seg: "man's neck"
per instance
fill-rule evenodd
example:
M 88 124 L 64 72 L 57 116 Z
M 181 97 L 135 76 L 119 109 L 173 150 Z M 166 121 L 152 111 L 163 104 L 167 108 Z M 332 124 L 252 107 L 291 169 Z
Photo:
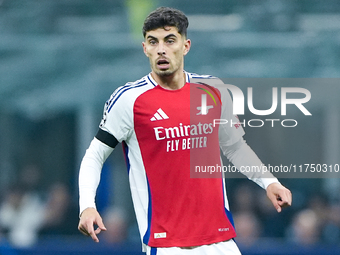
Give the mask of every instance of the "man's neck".
M 156 82 L 162 87 L 166 89 L 172 90 L 176 90 L 181 88 L 185 85 L 186 81 L 185 74 L 184 72 L 177 72 L 171 75 L 167 76 L 160 76 L 155 73 L 156 72 L 151 72 L 151 75 Z

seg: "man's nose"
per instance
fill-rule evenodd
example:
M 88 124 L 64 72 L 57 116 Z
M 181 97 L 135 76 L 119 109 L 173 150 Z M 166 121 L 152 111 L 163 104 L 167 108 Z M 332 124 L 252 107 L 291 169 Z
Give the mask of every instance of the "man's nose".
M 160 42 L 158 45 L 158 55 L 165 55 L 166 51 L 165 53 L 165 50 L 163 42 Z

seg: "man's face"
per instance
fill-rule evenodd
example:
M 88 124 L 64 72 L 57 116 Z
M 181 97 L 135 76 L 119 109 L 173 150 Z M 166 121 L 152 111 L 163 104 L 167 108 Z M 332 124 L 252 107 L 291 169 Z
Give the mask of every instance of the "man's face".
M 173 74 L 177 71 L 182 71 L 183 69 L 184 57 L 188 52 L 190 48 L 191 42 L 179 33 L 176 27 L 170 27 L 160 28 L 147 32 L 145 36 L 145 41 L 143 42 L 143 46 L 144 52 L 149 59 L 152 71 L 156 74 L 160 76 L 168 76 Z

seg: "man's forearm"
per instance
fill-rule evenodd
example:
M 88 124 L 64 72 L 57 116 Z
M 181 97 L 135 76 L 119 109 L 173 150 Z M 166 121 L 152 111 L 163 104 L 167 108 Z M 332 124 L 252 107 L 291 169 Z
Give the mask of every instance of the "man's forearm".
M 79 197 L 80 213 L 82 213 L 86 208 L 91 207 L 96 208 L 95 203 L 95 199 L 96 191 L 100 181 L 100 176 L 102 167 L 107 158 L 111 153 L 114 149 L 99 141 L 98 139 L 94 138 L 86 152 L 81 164 L 79 174 Z
M 276 182 L 280 182 L 269 172 L 264 172 L 260 170 L 265 167 L 261 161 L 255 153 L 247 144 L 242 138 L 234 144 L 230 146 L 221 146 L 223 153 L 235 167 L 243 173 L 243 174 L 263 188 L 266 189 L 270 184 Z M 241 171 L 247 168 L 248 169 L 257 169 L 260 171 Z

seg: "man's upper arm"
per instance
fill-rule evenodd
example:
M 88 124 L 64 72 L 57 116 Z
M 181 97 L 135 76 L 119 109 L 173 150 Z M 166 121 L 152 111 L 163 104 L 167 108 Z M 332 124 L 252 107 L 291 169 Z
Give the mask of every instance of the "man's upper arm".
M 106 101 L 104 108 L 103 115 L 102 119 L 100 123 L 98 132 L 95 137 L 100 141 L 112 148 L 114 148 L 118 143 L 128 139 L 131 134 L 133 127 L 133 109 L 132 111 L 133 104 L 131 98 L 131 96 L 128 92 L 131 90 L 127 90 L 124 94 L 124 86 L 116 89 L 116 91 L 111 95 L 110 99 Z
M 117 139 L 112 135 L 106 131 L 105 131 L 100 128 L 99 129 L 95 137 L 100 141 L 105 144 L 111 147 L 111 148 L 115 148 L 115 146 L 119 143 Z

